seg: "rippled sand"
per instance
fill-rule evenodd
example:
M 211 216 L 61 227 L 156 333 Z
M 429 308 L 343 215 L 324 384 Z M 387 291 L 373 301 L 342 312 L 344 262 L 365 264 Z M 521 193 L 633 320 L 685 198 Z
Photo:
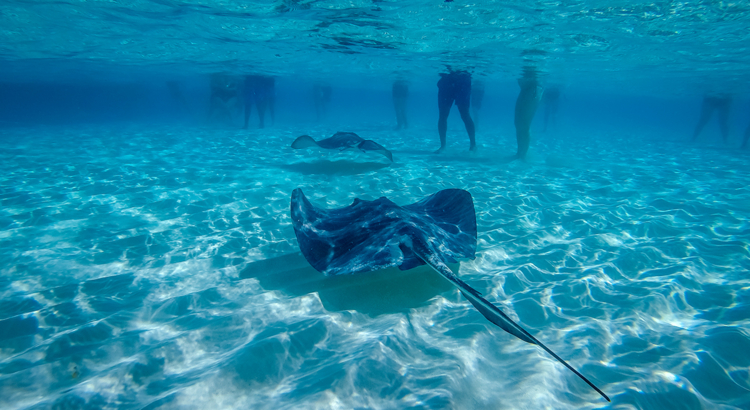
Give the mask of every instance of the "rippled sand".
M 142 408 L 155 409 L 296 408 L 571 409 L 607 407 L 601 397 L 539 348 L 520 341 L 488 323 L 458 292 L 425 268 L 326 279 L 312 269 L 298 253 L 288 210 L 291 191 L 300 186 L 317 206 L 348 206 L 356 196 L 368 200 L 383 196 L 405 205 L 447 187 L 467 189 L 474 197 L 479 229 L 477 259 L 461 263 L 458 274 L 611 396 L 613 409 L 750 408 L 750 153 L 730 148 L 658 140 L 661 136 L 611 135 L 539 135 L 527 163 L 503 161 L 515 148 L 511 137 L 479 135 L 480 153 L 469 154 L 463 132 L 450 132 L 448 153 L 434 156 L 438 137 L 432 127 L 395 133 L 382 125 L 353 130 L 392 149 L 395 164 L 376 154 L 296 152 L 287 147 L 302 132 L 323 138 L 338 130 L 291 127 L 249 132 L 205 129 L 52 128 L 3 131 L 0 144 L 0 406 L 5 409 Z

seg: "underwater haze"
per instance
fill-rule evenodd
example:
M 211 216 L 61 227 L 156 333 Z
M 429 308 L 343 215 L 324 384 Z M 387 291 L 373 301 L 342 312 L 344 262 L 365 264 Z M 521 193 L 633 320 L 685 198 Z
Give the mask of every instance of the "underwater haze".
M 750 61 L 750 3 L 738 1 L 479 1 L 293 0 L 79 1 L 3 0 L 0 11 L 0 409 L 750 409 L 750 146 Z M 290 214 L 291 193 L 299 187 L 317 208 L 333 209 L 384 197 L 403 207 L 449 187 L 468 191 L 473 198 L 478 233 L 475 258 L 449 265 L 454 272 L 608 395 L 610 403 L 538 346 L 521 341 L 486 320 L 455 287 L 425 266 L 325 277 L 301 254 Z M 477 149 L 469 152 L 469 138 L 457 106 L 447 119 L 447 146 L 440 154 L 438 80 L 449 72 L 470 73 Z M 342 130 L 386 147 L 394 161 L 376 150 L 292 149 L 295 138 L 306 134 L 319 141 Z M 531 121 L 529 154 L 514 160 L 524 117 Z M 407 84 L 408 96 L 395 102 L 393 83 Z M 398 102 L 404 105 L 408 126 L 397 127 Z

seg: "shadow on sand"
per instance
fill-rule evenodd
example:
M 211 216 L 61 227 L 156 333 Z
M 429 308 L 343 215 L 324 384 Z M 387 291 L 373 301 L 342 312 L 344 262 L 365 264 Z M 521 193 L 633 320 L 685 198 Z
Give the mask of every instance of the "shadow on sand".
M 303 162 L 279 165 L 283 169 L 308 175 L 320 174 L 331 175 L 353 175 L 366 173 L 376 171 L 391 166 L 391 163 L 371 162 L 359 162 L 343 160 L 333 161 L 321 160 L 314 162 Z
M 256 278 L 265 290 L 279 290 L 296 297 L 317 292 L 326 310 L 333 311 L 353 310 L 372 316 L 402 312 L 428 304 L 429 299 L 453 289 L 452 285 L 425 265 L 406 271 L 401 271 L 396 267 L 374 272 L 335 276 L 326 276 L 312 268 L 300 253 L 293 253 L 252 263 L 240 272 L 240 279 Z M 450 268 L 457 272 L 460 264 L 451 264 Z

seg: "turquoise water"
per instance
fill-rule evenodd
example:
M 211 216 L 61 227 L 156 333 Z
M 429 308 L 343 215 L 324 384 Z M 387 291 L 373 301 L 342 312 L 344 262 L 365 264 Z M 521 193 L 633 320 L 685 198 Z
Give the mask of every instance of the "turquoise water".
M 738 148 L 748 123 L 748 5 L 742 3 L 528 2 L 256 2 L 12 2 L 0 4 L 0 334 L 0 409 L 355 409 L 749 409 L 750 398 L 750 150 Z M 334 208 L 384 196 L 403 206 L 448 187 L 472 193 L 478 224 L 477 256 L 450 268 L 608 394 L 610 404 L 541 349 L 510 336 L 484 319 L 451 285 L 425 267 L 402 272 L 396 269 L 341 277 L 323 277 L 300 255 L 289 212 L 290 194 L 299 187 L 316 206 Z M 228 122 L 207 121 L 209 73 L 276 75 L 277 114 L 274 124 L 259 130 L 254 110 L 250 128 L 243 131 L 238 108 Z M 447 65 L 464 68 L 486 84 L 485 103 L 477 116 L 479 152 L 470 153 L 465 132 L 455 110 L 449 119 L 447 152 L 437 155 L 437 75 Z M 547 131 L 542 132 L 544 107 L 538 111 L 527 161 L 506 161 L 516 149 L 513 118 L 518 76 L 524 66 L 538 69 L 541 83 L 562 88 L 561 109 Z M 394 163 L 377 154 L 290 149 L 291 142 L 302 133 L 323 139 L 337 131 L 353 131 L 392 150 Z M 704 92 L 732 92 L 729 142 L 723 143 L 714 117 L 696 142 L 690 142 Z M 389 85 L 398 77 L 410 81 L 409 129 L 396 131 Z M 326 117 L 316 122 L 310 93 L 316 81 L 332 83 L 334 94 Z M 183 98 L 171 94 L 164 81 L 177 81 Z

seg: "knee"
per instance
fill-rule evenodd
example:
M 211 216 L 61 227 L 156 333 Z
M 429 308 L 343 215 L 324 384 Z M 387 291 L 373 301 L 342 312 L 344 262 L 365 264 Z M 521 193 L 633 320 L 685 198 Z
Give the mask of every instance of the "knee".
M 464 108 L 459 111 L 461 117 L 464 122 L 470 122 L 472 121 L 468 108 Z

